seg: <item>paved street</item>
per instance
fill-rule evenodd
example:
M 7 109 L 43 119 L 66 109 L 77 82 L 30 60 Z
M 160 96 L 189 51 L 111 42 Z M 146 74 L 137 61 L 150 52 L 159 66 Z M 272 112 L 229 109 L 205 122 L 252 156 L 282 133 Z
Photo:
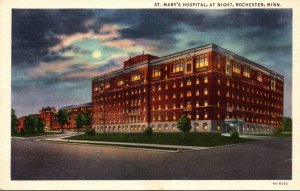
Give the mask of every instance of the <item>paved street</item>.
M 230 146 L 198 151 L 193 151 L 181 153 L 160 152 L 126 149 L 114 148 L 95 146 L 77 145 L 41 142 L 36 142 L 28 140 L 12 139 L 12 179 L 15 180 L 118 180 L 147 180 L 158 179 L 165 180 L 170 179 L 193 180 L 241 180 L 250 179 L 255 180 L 266 179 L 291 179 L 291 140 L 268 140 Z

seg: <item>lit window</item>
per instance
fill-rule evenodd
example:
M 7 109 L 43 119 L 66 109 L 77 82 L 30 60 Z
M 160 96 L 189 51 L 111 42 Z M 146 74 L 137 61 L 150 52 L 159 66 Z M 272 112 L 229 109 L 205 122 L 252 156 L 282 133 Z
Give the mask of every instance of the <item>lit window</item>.
M 199 119 L 200 115 L 199 117 L 199 114 L 196 114 L 196 119 Z M 197 127 L 196 125 L 196 129 L 199 129 Z M 197 122 L 197 124 L 198 124 L 198 123 Z
M 174 102 L 173 107 L 173 109 L 176 109 L 176 104 Z
M 272 78 L 271 81 L 271 90 L 275 90 L 276 88 L 276 80 Z
M 165 89 L 168 89 L 168 84 L 166 84 L 165 87 Z
M 111 87 L 110 82 L 106 82 L 105 85 L 105 89 L 107 89 Z
M 204 95 L 208 95 L 208 91 L 207 88 L 204 88 Z
M 189 108 L 189 110 L 192 106 L 191 102 L 187 102 L 187 108 Z
M 173 88 L 176 88 L 176 83 L 174 81 L 173 86 Z
M 262 82 L 263 81 L 263 77 L 261 73 L 258 73 L 257 77 L 257 81 Z
M 220 96 L 220 90 L 218 90 L 218 96 Z
M 191 114 L 188 114 L 187 116 L 190 120 L 191 118 Z
M 176 93 L 173 93 L 173 99 L 176 99 Z
M 166 122 L 168 119 L 168 115 L 166 115 L 165 118 Z
M 165 95 L 165 100 L 169 99 L 168 98 L 168 94 Z
M 188 74 L 192 73 L 193 68 L 192 67 L 192 58 L 188 58 L 186 61 L 186 71 Z
M 196 96 L 199 96 L 200 95 L 200 91 L 198 89 L 196 92 Z
M 218 79 L 218 83 L 220 86 L 221 82 L 220 79 Z
M 180 106 L 180 108 L 183 108 L 183 103 L 181 103 Z
M 237 74 L 241 74 L 241 66 L 238 64 L 234 64 L 233 67 L 233 72 Z
M 120 79 L 117 81 L 117 85 L 120 86 L 124 84 L 124 80 Z
M 187 97 L 191 97 L 192 95 L 191 91 L 188 91 L 187 93 Z
M 203 130 L 205 130 L 205 132 L 208 128 L 207 123 L 203 123 Z
M 183 87 L 183 81 L 181 81 L 180 86 L 181 87 Z
M 161 100 L 161 95 L 158 95 L 158 100 Z
M 187 81 L 187 86 L 191 86 L 192 83 L 190 79 Z
M 165 109 L 168 109 L 168 104 L 165 104 Z
M 161 90 L 161 85 L 159 85 L 158 88 L 158 90 Z
M 183 63 L 178 63 L 177 61 L 177 63 L 173 65 L 173 73 L 180 72 L 184 71 L 183 70 Z
M 208 115 L 206 111 L 205 110 L 204 118 L 207 119 L 208 117 Z
M 196 58 L 196 68 L 201 68 L 209 66 L 208 65 L 208 61 L 207 54 L 203 54 L 197 57 Z
M 196 107 L 199 107 L 199 101 L 196 101 Z
M 183 93 L 182 94 L 181 92 L 180 97 L 183 98 Z
M 196 78 L 196 84 L 200 84 L 200 82 L 199 78 Z
M 204 100 L 204 106 L 208 106 L 208 101 L 206 100 Z
M 250 67 L 244 66 L 243 71 L 243 76 L 248 77 L 246 78 L 250 78 Z M 243 86 L 243 88 L 244 88 L 244 87 Z
M 226 74 L 228 75 L 232 75 L 232 66 L 230 62 L 231 61 L 227 59 L 226 62 Z
M 204 78 L 204 83 L 208 83 L 208 77 L 206 75 Z
M 173 120 L 176 120 L 176 116 L 177 115 L 173 114 Z
M 132 74 L 131 77 L 131 81 L 136 81 L 140 80 L 140 74 Z
M 153 77 L 157 77 L 161 76 L 161 73 L 159 68 L 155 68 L 157 69 L 153 69 L 152 76 Z

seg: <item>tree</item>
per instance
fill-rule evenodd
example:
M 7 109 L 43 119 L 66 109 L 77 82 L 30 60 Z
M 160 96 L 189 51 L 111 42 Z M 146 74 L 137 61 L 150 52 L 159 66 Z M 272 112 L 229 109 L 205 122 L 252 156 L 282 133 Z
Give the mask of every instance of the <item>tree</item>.
M 65 124 L 69 124 L 69 112 L 65 109 L 60 109 L 57 114 L 57 118 L 59 125 L 60 123 L 60 128 L 63 133 L 64 131 L 64 126 Z
M 15 113 L 15 111 L 12 107 L 11 112 L 11 134 L 15 134 L 17 130 L 18 122 L 17 117 Z
M 178 119 L 177 123 L 177 127 L 183 134 L 183 139 L 185 139 L 185 134 L 190 131 L 192 127 L 191 126 L 191 122 L 189 118 L 184 114 Z
M 27 133 L 40 133 L 44 132 L 44 126 L 45 126 L 43 121 L 36 115 L 31 115 L 33 114 L 26 116 L 25 121 L 24 128 L 24 132 Z
M 85 112 L 82 114 L 80 114 L 76 116 L 76 127 L 78 130 L 79 133 L 79 129 L 85 126 L 87 127 L 91 125 L 92 119 L 89 113 Z
M 283 129 L 284 131 L 291 132 L 292 130 L 292 119 L 288 117 L 283 117 Z

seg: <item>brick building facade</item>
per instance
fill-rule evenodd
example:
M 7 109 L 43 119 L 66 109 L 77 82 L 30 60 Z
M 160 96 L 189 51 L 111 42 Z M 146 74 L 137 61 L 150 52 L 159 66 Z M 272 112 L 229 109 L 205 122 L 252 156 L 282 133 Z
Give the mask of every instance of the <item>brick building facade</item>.
M 76 127 L 76 116 L 85 112 L 90 113 L 88 114 L 92 115 L 92 103 L 90 102 L 91 103 L 86 103 L 77 105 L 73 105 L 61 108 L 68 110 L 69 114 L 69 124 L 65 125 L 64 128 L 67 129 L 72 129 Z
M 136 56 L 124 62 L 124 68 L 92 79 L 93 128 L 98 132 L 139 132 L 148 126 L 152 127 L 154 131 L 178 131 L 175 123 L 184 112 L 191 119 L 193 132 L 228 132 L 230 128 L 235 128 L 242 133 L 271 133 L 274 128 L 282 125 L 283 111 L 283 87 L 284 81 L 283 76 L 265 67 L 233 53 L 214 44 L 210 44 L 176 53 L 159 58 L 148 54 Z
M 55 107 L 51 107 L 47 106 L 48 107 L 43 107 L 39 112 L 39 117 L 41 118 L 45 125 L 45 131 L 59 130 L 58 129 L 60 128 L 56 117 L 56 111 Z

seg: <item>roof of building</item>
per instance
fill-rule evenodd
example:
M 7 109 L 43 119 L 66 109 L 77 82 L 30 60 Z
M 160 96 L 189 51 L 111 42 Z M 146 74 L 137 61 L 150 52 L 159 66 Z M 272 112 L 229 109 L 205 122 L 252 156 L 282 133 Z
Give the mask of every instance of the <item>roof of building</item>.
M 212 44 L 207 44 L 205 45 L 196 47 L 181 51 L 171 54 L 160 57 L 154 58 L 150 60 L 150 64 L 153 63 L 151 64 L 158 62 L 171 58 L 177 57 L 182 55 L 191 53 L 197 51 L 206 49 L 219 50 L 225 53 L 227 54 L 225 55 L 230 55 L 235 57 L 240 60 L 247 63 L 247 64 L 264 71 L 279 78 L 283 80 L 284 77 L 276 72 L 265 67 L 248 59 L 238 55 L 231 51 L 223 48 L 215 44 L 211 43 Z M 114 71 L 98 76 L 93 77 L 92 80 L 96 80 L 96 79 L 108 77 L 119 73 L 125 70 L 125 66 L 124 68 Z M 135 63 L 132 67 L 137 67 L 142 64 L 145 64 L 145 61 L 143 61 L 138 64 Z
M 85 103 L 76 105 L 72 105 L 60 108 L 63 109 L 72 109 L 84 107 L 91 107 L 92 106 L 92 102 L 88 102 L 90 103 Z

